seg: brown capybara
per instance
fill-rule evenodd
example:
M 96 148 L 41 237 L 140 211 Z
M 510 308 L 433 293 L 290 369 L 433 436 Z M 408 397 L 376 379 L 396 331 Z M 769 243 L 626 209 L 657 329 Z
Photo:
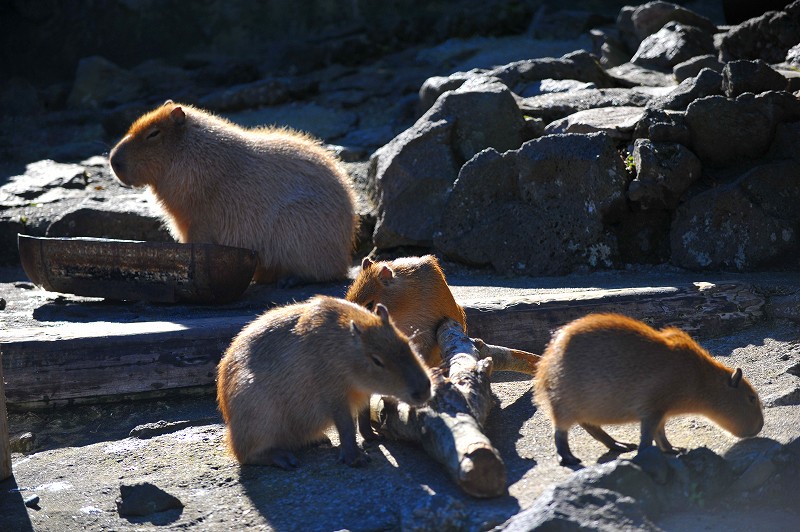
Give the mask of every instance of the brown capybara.
M 374 313 L 347 301 L 320 295 L 307 301 L 269 310 L 242 330 L 224 354 L 218 368 L 217 395 L 220 411 L 228 426 L 226 441 L 235 456 L 241 464 L 267 464 L 289 469 L 296 467 L 298 462 L 292 451 L 323 439 L 325 429 L 335 425 L 341 442 L 340 461 L 352 466 L 362 465 L 369 457 L 357 446 L 354 415 L 367 408 L 370 394 L 390 395 L 418 406 L 431 398 L 431 382 L 426 368 L 405 337 L 393 324 L 385 306 L 377 305 Z
M 258 252 L 260 261 L 254 277 L 257 282 L 325 281 L 345 278 L 351 263 L 356 221 L 354 196 L 349 179 L 336 160 L 317 141 L 302 133 L 283 128 L 244 129 L 224 119 L 192 106 L 167 101 L 164 105 L 140 117 L 110 153 L 110 164 L 119 181 L 134 187 L 148 186 L 159 204 L 172 234 L 180 242 L 205 242 L 253 249 Z
M 374 262 L 368 258 L 363 259 L 360 271 L 344 298 L 370 309 L 379 302 L 386 306 L 398 328 L 405 333 L 429 366 L 433 367 L 442 364 L 441 352 L 436 336 L 438 326 L 449 317 L 460 323 L 466 332 L 466 319 L 464 311 L 456 302 L 446 281 L 445 276 L 436 258 L 430 255 L 419 257 L 407 257 L 389 261 Z
M 549 416 L 555 428 L 555 444 L 563 466 L 581 463 L 570 451 L 567 431 L 576 423 L 612 451 L 623 452 L 635 449 L 637 445 L 618 442 L 601 428 L 602 425 L 641 421 L 640 449 L 651 446 L 654 440 L 662 451 L 675 454 L 681 450 L 672 446 L 665 436 L 665 422 L 670 417 L 683 414 L 700 414 L 715 422 L 737 437 L 755 436 L 763 426 L 762 405 L 757 392 L 743 376 L 741 369 L 732 370 L 717 361 L 684 332 L 675 328 L 656 330 L 640 321 L 617 314 L 592 314 L 569 323 L 554 335 L 539 363 L 535 383 L 535 401 Z

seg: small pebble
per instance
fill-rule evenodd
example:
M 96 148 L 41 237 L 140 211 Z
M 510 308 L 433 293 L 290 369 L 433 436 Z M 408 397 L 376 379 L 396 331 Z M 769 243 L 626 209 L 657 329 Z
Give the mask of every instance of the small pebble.
M 34 494 L 24 499 L 24 505 L 29 508 L 36 509 L 40 508 L 39 507 L 40 498 L 38 495 Z

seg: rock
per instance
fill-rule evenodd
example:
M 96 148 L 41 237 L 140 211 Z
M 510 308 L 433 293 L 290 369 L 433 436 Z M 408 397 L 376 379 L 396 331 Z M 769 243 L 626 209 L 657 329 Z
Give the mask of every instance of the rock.
M 138 484 L 130 485 L 120 484 L 120 497 L 116 499 L 117 511 L 121 517 L 125 517 L 146 516 L 155 513 L 173 509 L 183 510 L 184 504 L 176 497 L 148 482 L 144 482 Z
M 673 68 L 673 74 L 679 83 L 686 79 L 695 77 L 704 69 L 710 69 L 716 72 L 722 72 L 724 64 L 720 62 L 714 54 L 707 54 L 694 57 L 677 64 Z
M 612 77 L 616 83 L 624 87 L 670 87 L 676 85 L 676 81 L 671 73 L 667 73 L 638 65 L 629 62 L 607 69 L 608 75 Z
M 446 76 L 436 76 L 428 78 L 419 89 L 419 114 L 422 115 L 433 105 L 440 95 L 447 91 L 457 89 L 473 75 L 469 73 L 459 72 Z
M 57 163 L 52 160 L 43 160 L 27 165 L 25 174 L 10 177 L 8 183 L 0 187 L 0 195 L 5 205 L 10 196 L 17 197 L 19 201 L 32 200 L 36 198 L 39 203 L 43 201 L 40 196 L 53 189 L 84 189 L 88 184 L 88 177 L 85 169 L 82 165 Z
M 781 11 L 769 11 L 758 17 L 747 20 L 738 25 L 731 28 L 721 39 L 719 45 L 720 60 L 727 62 L 738 59 L 744 59 L 748 60 L 761 59 L 768 63 L 779 63 L 785 59 L 789 50 L 800 42 L 800 1 L 796 1 L 788 5 Z
M 253 82 L 231 86 L 204 96 L 198 102 L 201 107 L 217 112 L 232 111 L 238 111 L 244 109 L 282 104 L 290 99 L 291 89 L 287 80 L 278 78 L 268 78 Z
M 800 143 L 800 122 L 785 122 L 777 125 L 773 141 L 765 158 L 769 160 L 784 159 L 791 159 L 800 158 L 800 152 L 798 152 L 797 147 Z
M 209 420 L 188 420 L 172 422 L 161 420 L 157 422 L 138 425 L 130 430 L 129 437 L 145 440 L 153 437 L 178 431 L 191 426 L 195 426 L 201 423 L 205 423 Z
M 434 235 L 434 248 L 448 258 L 473 265 L 491 265 L 499 272 L 521 274 L 559 274 L 582 268 L 600 268 L 613 266 L 617 257 L 617 245 L 614 237 L 604 227 L 605 221 L 612 221 L 625 212 L 624 192 L 627 182 L 625 169 L 611 139 L 603 133 L 584 135 L 550 135 L 526 142 L 521 148 L 501 154 L 494 150 L 485 150 L 473 158 L 462 168 L 444 207 L 440 231 Z
M 614 87 L 614 82 L 592 55 L 582 49 L 565 55 L 560 58 L 547 58 L 533 59 L 515 62 L 489 70 L 486 75 L 498 78 L 517 94 L 523 94 L 529 84 L 545 79 L 568 79 L 594 83 L 597 87 L 604 88 Z
M 328 107 L 323 107 L 315 103 L 292 102 L 287 104 L 279 105 L 252 110 L 229 113 L 222 113 L 225 117 L 243 127 L 284 126 L 307 132 L 323 140 L 328 141 L 342 137 L 352 129 L 358 121 L 358 116 L 353 112 L 346 110 Z
M 787 79 L 761 60 L 757 59 L 752 61 L 742 60 L 731 61 L 725 65 L 722 75 L 722 87 L 726 96 L 733 98 L 747 92 L 757 94 L 772 90 L 776 91 L 785 90 L 787 86 Z
M 762 157 L 771 145 L 777 125 L 782 122 L 790 122 L 800 119 L 800 102 L 792 95 L 782 92 L 768 92 L 755 96 L 748 94 L 742 94 L 734 100 L 719 96 L 710 96 L 696 100 L 687 107 L 685 118 L 691 137 L 690 147 L 706 166 L 717 167 L 732 166 L 742 161 Z
M 792 65 L 800 66 L 800 44 L 797 44 L 788 50 L 786 55 L 785 62 Z
M 46 236 L 53 237 L 88 237 L 169 242 L 175 241 L 164 226 L 160 215 L 143 194 L 130 194 L 108 199 L 99 199 L 88 198 L 77 206 L 62 213 L 54 219 L 47 229 Z
M 521 143 L 525 123 L 515 101 L 506 86 L 492 78 L 473 78 L 456 90 L 447 93 L 437 100 L 433 107 L 410 128 L 377 151 L 371 158 L 369 177 L 375 197 L 379 199 L 379 213 L 374 234 L 374 245 L 382 249 L 406 245 L 428 246 L 438 225 L 448 189 L 456 178 L 461 165 L 483 149 L 490 147 L 504 151 L 518 147 Z
M 634 142 L 633 157 L 637 175 L 628 188 L 628 197 L 631 201 L 640 203 L 643 209 L 660 208 L 671 210 L 676 208 L 683 193 L 700 177 L 702 168 L 699 159 L 683 145 L 675 143 L 654 143 L 648 139 L 639 138 Z
M 792 160 L 760 165 L 747 172 L 730 185 L 716 187 L 693 197 L 676 210 L 670 236 L 673 264 L 690 269 L 721 269 L 741 271 L 751 271 L 761 268 L 796 265 L 800 252 L 798 228 L 800 221 L 800 163 Z
M 68 99 L 68 106 L 73 107 L 94 108 L 111 107 L 135 100 L 143 96 L 143 84 L 135 75 L 100 56 L 91 56 L 83 59 L 79 62 L 73 87 Z
M 579 90 L 598 89 L 593 82 L 583 82 L 576 80 L 563 80 L 545 79 L 532 84 L 526 88 L 525 92 L 519 95 L 524 98 L 542 94 L 569 92 Z
M 670 254 L 669 237 L 671 218 L 671 211 L 660 208 L 643 209 L 639 203 L 632 203 L 626 213 L 616 223 L 607 225 L 616 237 L 618 244 L 619 255 L 621 264 L 663 264 L 669 261 Z
M 559 120 L 552 122 L 545 127 L 545 134 L 584 133 L 605 132 L 613 139 L 621 141 L 631 139 L 634 128 L 643 115 L 643 109 L 639 107 L 621 106 L 623 107 L 605 107 L 580 111 Z
M 633 463 L 642 468 L 647 474 L 651 476 L 656 484 L 665 485 L 669 481 L 670 475 L 670 466 L 667 458 L 663 452 L 656 446 L 650 446 L 646 448 L 639 449 L 636 455 L 632 460 Z
M 707 96 L 718 95 L 722 95 L 722 77 L 719 73 L 709 69 L 704 69 L 695 77 L 686 79 L 679 84 L 676 88 L 666 95 L 654 98 L 647 104 L 647 108 L 652 108 L 670 110 L 684 110 L 695 100 Z
M 765 307 L 765 313 L 771 318 L 777 318 L 788 319 L 800 323 L 800 293 L 796 293 L 781 296 L 775 295 L 769 298 Z M 796 364 L 788 369 L 787 372 L 800 378 L 800 361 Z
M 36 89 L 28 80 L 20 77 L 12 77 L 0 83 L 0 115 L 8 117 L 22 115 L 36 115 L 42 112 L 44 108 Z
M 676 475 L 681 493 L 680 499 L 685 500 L 685 494 L 688 493 L 693 503 L 698 504 L 715 498 L 727 492 L 735 476 L 731 463 L 726 459 L 705 447 L 699 447 L 682 454 L 677 457 L 678 466 Z
M 669 22 L 656 33 L 645 38 L 631 59 L 631 63 L 644 67 L 659 70 L 667 70 L 671 71 L 674 66 L 693 57 L 714 53 L 714 43 L 710 34 L 696 27 L 674 22 Z
M 542 7 L 535 15 L 528 29 L 528 33 L 534 38 L 550 40 L 565 40 L 577 38 L 591 29 L 611 22 L 611 19 L 601 14 L 587 10 L 557 9 L 552 10 Z
M 666 111 L 658 109 L 646 108 L 641 119 L 634 129 L 634 138 L 648 138 L 655 142 L 669 142 L 687 145 L 690 143 L 690 135 L 689 130 L 685 122 L 685 113 L 677 111 Z
M 730 489 L 734 492 L 742 492 L 756 489 L 767 483 L 770 478 L 776 471 L 776 467 L 773 461 L 765 455 L 759 455 L 745 471 L 730 485 Z
M 615 89 L 586 89 L 544 94 L 522 99 L 519 103 L 520 110 L 527 116 L 541 119 L 548 123 L 552 122 L 578 112 L 592 109 L 610 107 L 644 107 L 651 99 L 652 95 L 641 90 L 631 89 L 613 88 Z
M 531 507 L 515 515 L 493 530 L 508 532 L 525 532 L 533 530 L 586 530 L 607 531 L 628 530 L 651 531 L 659 530 L 645 514 L 639 501 L 611 490 L 602 488 L 584 488 L 567 485 L 566 487 L 558 486 L 549 489 L 538 498 Z
M 30 432 L 25 432 L 23 433 L 10 436 L 9 441 L 9 448 L 11 452 L 27 454 L 32 452 L 34 448 L 36 439 L 34 434 Z
M 800 384 L 796 384 L 790 389 L 764 398 L 764 402 L 765 406 L 771 407 L 791 405 L 800 405 Z
M 636 7 L 631 16 L 631 20 L 634 33 L 640 41 L 661 29 L 666 23 L 673 21 L 689 26 L 693 26 L 710 35 L 717 31 L 715 24 L 707 18 L 683 7 L 669 2 L 659 1 L 654 1 Z
M 35 494 L 31 494 L 24 499 L 24 505 L 28 508 L 35 509 L 39 509 L 40 497 Z
M 627 48 L 629 55 L 633 55 L 640 43 L 642 39 L 637 36 L 632 20 L 633 14 L 637 7 L 634 5 L 626 5 L 619 10 L 615 24 L 621 40 Z

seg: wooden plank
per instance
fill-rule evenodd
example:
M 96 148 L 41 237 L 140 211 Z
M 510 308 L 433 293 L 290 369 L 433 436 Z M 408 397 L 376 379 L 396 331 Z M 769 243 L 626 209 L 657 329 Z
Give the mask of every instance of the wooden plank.
M 8 405 L 42 406 L 107 399 L 111 397 L 213 385 L 219 358 L 233 337 L 256 316 L 256 312 L 234 316 L 131 323 L 82 323 L 65 326 L 22 329 L 0 333 L 0 347 L 7 384 Z M 677 325 L 698 338 L 714 337 L 749 325 L 762 318 L 764 301 L 749 285 L 740 283 L 707 284 L 701 283 L 681 286 L 575 292 L 540 297 L 510 298 L 466 306 L 469 335 L 491 343 L 541 353 L 554 329 L 589 312 L 620 312 L 658 326 Z
M 10 477 L 12 474 L 11 453 L 9 437 L 8 421 L 4 385 L 2 363 L 2 354 L 0 354 L 0 481 Z

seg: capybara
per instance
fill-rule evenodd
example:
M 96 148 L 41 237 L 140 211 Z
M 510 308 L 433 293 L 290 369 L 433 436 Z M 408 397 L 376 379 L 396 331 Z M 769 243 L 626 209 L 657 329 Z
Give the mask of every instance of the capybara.
M 244 328 L 232 342 L 219 364 L 217 390 L 219 408 L 228 427 L 226 439 L 233 454 L 241 464 L 268 464 L 288 469 L 299 465 L 293 451 L 323 439 L 325 429 L 335 425 L 341 442 L 340 461 L 352 466 L 363 464 L 369 457 L 357 446 L 354 417 L 368 406 L 370 395 L 374 393 L 393 396 L 418 406 L 431 398 L 431 383 L 427 369 L 406 338 L 393 324 L 385 306 L 377 305 L 374 313 L 347 301 L 319 295 L 307 301 L 269 310 Z
M 158 202 L 171 233 L 179 242 L 202 242 L 249 248 L 258 252 L 260 263 L 253 278 L 259 283 L 277 282 L 325 281 L 345 278 L 351 263 L 356 221 L 354 196 L 349 178 L 335 158 L 310 136 L 285 128 L 242 128 L 225 119 L 191 106 L 168 101 L 160 107 L 138 118 L 110 154 L 110 164 L 119 181 L 134 187 L 147 186 Z
M 755 389 L 742 375 L 741 369 L 731 369 L 716 360 L 683 331 L 675 328 L 654 329 L 640 321 L 617 314 L 592 314 L 568 323 L 554 335 L 539 363 L 535 380 L 535 400 L 551 419 L 555 429 L 555 445 L 563 465 L 574 465 L 581 462 L 569 449 L 568 430 L 576 423 L 612 451 L 623 452 L 635 449 L 637 445 L 618 442 L 602 429 L 601 425 L 640 421 L 641 425 L 640 449 L 651 446 L 654 440 L 662 451 L 670 453 L 680 452 L 666 439 L 665 422 L 670 417 L 683 414 L 700 414 L 715 422 L 737 437 L 755 436 L 763 426 L 762 404 Z

